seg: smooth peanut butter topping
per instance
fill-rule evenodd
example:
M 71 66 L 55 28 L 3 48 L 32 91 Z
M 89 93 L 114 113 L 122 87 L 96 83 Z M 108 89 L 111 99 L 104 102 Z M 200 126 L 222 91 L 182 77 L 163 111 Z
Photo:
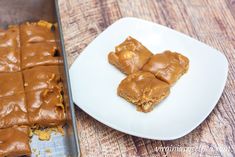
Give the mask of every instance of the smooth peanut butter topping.
M 0 28 L 0 72 L 15 72 L 20 71 L 20 51 L 19 32 L 19 27 L 17 26 L 8 26 L 10 27 L 6 30 L 1 30 Z
M 0 46 L 0 72 L 16 72 L 21 70 L 20 63 L 20 53 L 19 48 L 7 47 L 3 47 L 1 48 Z
M 10 27 L 6 30 L 4 30 L 0 29 L 0 48 L 5 47 L 12 47 L 17 48 L 15 47 L 20 47 L 19 36 L 19 26 L 17 26 L 11 25 L 13 26 L 8 26 Z
M 118 95 L 122 97 L 128 101 L 136 105 L 138 110 L 145 112 L 148 112 L 152 110 L 154 105 L 155 105 L 168 96 L 170 91 L 170 86 L 166 83 L 156 78 L 153 73 L 147 72 L 141 72 L 141 71 L 129 75 L 123 80 L 120 83 L 117 91 Z
M 46 65 L 55 65 L 62 64 L 63 62 L 60 52 L 58 50 L 55 42 L 52 42 L 48 43 L 39 43 L 29 44 L 22 46 L 21 51 L 22 49 L 22 69 L 30 68 L 35 66 Z
M 55 35 L 51 28 L 48 28 L 53 25 L 46 22 L 41 22 L 43 21 L 36 23 L 28 23 L 20 25 L 20 33 L 21 37 L 22 45 L 25 45 L 29 43 L 47 42 L 55 42 Z
M 34 125 L 43 126 L 52 126 L 59 125 L 64 123 L 66 118 L 63 103 L 63 99 L 61 99 L 62 96 L 60 92 L 61 92 L 58 88 L 55 88 L 51 89 L 46 89 L 34 91 L 27 92 L 26 95 L 26 100 L 28 107 L 29 120 L 30 124 Z
M 19 125 L 28 124 L 28 116 L 26 107 L 25 96 L 22 92 L 21 94 L 19 94 L 2 98 L 0 98 L 0 129 L 3 128 L 10 127 L 14 125 Z
M 29 142 L 29 128 L 26 126 L 15 126 L 13 127 L 4 129 L 0 129 L 0 155 L 1 157 L 8 156 L 17 156 L 30 155 L 31 153 Z
M 134 72 L 139 71 L 142 67 L 148 60 L 152 55 L 152 53 L 145 47 L 139 42 L 133 38 L 132 37 L 128 37 L 126 40 L 115 48 L 115 52 L 113 52 L 109 53 L 108 57 L 109 63 L 114 65 L 115 66 L 124 73 L 126 74 L 130 74 Z
M 0 98 L 2 97 L 9 96 L 20 93 L 24 92 L 23 82 L 22 75 L 20 72 L 17 72 L 13 73 L 0 73 Z
M 59 66 L 39 66 L 29 69 L 23 71 L 23 75 L 25 83 L 25 91 L 31 91 L 48 88 L 53 88 L 56 86 L 60 87 L 62 83 L 60 71 Z
M 187 72 L 189 66 L 189 62 L 188 58 L 178 53 L 169 51 L 165 51 L 164 53 L 157 54 L 151 57 L 151 59 L 144 65 L 142 70 L 144 71 L 148 71 L 154 74 L 157 78 L 166 82 L 170 84 L 171 85 L 175 83 L 183 74 Z

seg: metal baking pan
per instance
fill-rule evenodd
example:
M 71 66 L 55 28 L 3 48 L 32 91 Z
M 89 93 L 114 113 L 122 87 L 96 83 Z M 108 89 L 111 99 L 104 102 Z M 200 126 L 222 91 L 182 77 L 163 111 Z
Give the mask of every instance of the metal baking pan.
M 51 141 L 40 141 L 35 137 L 32 138 L 31 146 L 32 152 L 32 156 L 38 156 L 42 157 L 47 156 L 59 157 L 66 156 L 75 157 L 80 156 L 79 142 L 77 133 L 76 120 L 72 98 L 70 85 L 68 68 L 65 51 L 61 24 L 59 12 L 58 0 L 0 0 L 0 28 L 5 28 L 9 25 L 35 21 L 44 20 L 55 23 L 58 23 L 58 29 L 56 29 L 56 32 L 58 40 L 58 44 L 61 51 L 64 63 L 61 69 L 61 74 L 63 75 L 64 91 L 64 98 L 65 104 L 67 111 L 67 121 L 65 127 L 65 134 L 64 136 L 56 134 L 52 135 Z

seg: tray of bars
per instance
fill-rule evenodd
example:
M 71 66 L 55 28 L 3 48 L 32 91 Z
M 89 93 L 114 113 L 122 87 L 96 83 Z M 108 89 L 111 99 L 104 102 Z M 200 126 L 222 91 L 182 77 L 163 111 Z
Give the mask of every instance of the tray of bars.
M 79 147 L 76 126 L 75 115 L 72 101 L 69 81 L 68 70 L 62 37 L 60 20 L 59 16 L 57 0 L 12 0 L 10 1 L 0 0 L 0 96 L 0 157 L 9 156 L 79 156 Z

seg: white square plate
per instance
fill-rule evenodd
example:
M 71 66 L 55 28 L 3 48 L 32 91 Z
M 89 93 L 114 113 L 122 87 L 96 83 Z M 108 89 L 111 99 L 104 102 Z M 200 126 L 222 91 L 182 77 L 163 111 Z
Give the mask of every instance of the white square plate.
M 110 26 L 88 45 L 74 63 L 70 69 L 70 76 L 72 88 L 72 92 L 74 103 L 87 113 L 99 121 L 117 130 L 133 135 L 150 139 L 167 140 L 177 139 L 187 134 L 197 127 L 209 114 L 213 110 L 221 95 L 226 82 L 228 67 L 228 62 L 224 55 L 220 52 L 190 37 L 163 26 L 150 22 L 134 18 L 124 18 L 119 20 Z M 150 50 L 154 53 L 159 53 L 165 50 L 170 50 L 179 52 L 188 57 L 190 61 L 189 71 L 185 75 L 181 77 L 171 89 L 171 93 L 165 100 L 155 107 L 153 111 L 149 113 L 144 113 L 138 112 L 134 106 L 118 96 L 116 91 L 120 81 L 124 79 L 125 75 L 108 63 L 107 55 L 111 51 L 129 35 L 137 39 Z

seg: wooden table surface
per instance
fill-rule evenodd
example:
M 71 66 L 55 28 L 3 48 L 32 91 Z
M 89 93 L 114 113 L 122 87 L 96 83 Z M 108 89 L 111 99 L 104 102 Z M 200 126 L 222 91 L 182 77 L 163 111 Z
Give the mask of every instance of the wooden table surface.
M 235 156 L 235 0 L 60 0 L 60 9 L 63 27 L 63 31 L 69 64 L 71 65 L 75 59 L 79 56 L 79 54 L 91 41 L 111 24 L 122 17 L 131 16 L 155 22 L 177 30 L 201 41 L 219 50 L 225 54 L 229 62 L 229 70 L 227 83 L 223 93 L 217 105 L 211 114 L 202 124 L 189 134 L 179 139 L 171 141 L 161 141 L 144 139 L 128 135 L 115 130 L 104 125 L 92 118 L 77 107 L 76 106 L 77 121 L 82 155 L 94 157 L 103 156 L 196 156 L 225 156 L 223 157 Z

